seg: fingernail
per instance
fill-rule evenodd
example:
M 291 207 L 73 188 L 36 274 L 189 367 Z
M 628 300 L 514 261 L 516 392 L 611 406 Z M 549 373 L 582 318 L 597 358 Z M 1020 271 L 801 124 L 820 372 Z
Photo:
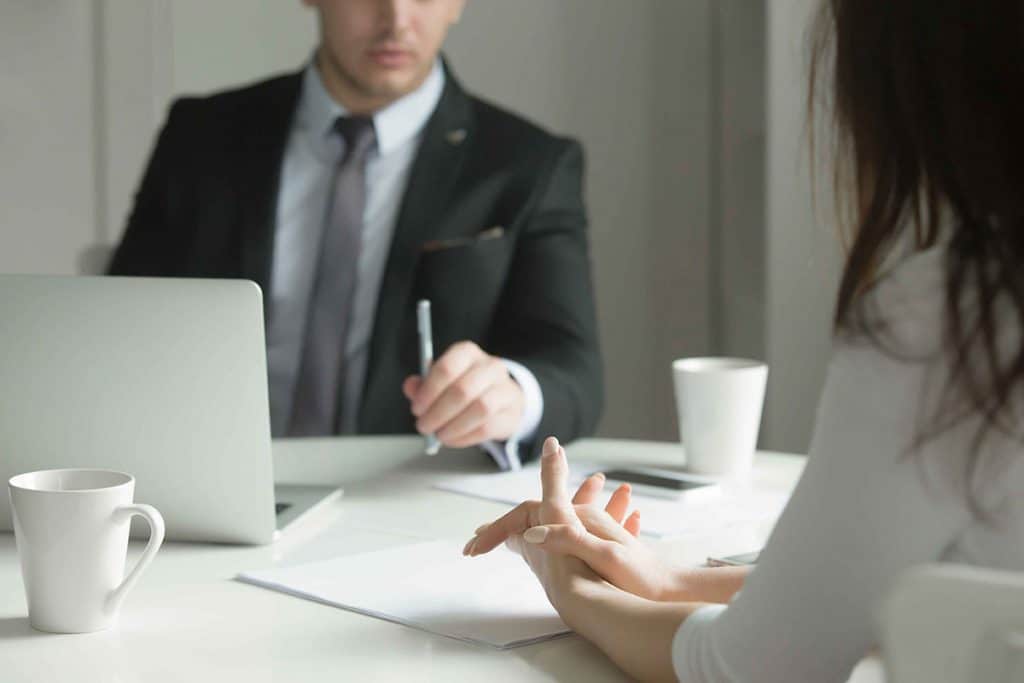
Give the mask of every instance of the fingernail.
M 471 557 L 476 555 L 477 546 L 479 538 L 474 538 L 471 542 L 469 547 L 468 554 Z
M 606 480 L 606 475 L 602 472 L 598 472 L 591 475 L 602 480 Z
M 480 526 L 474 531 L 474 535 L 478 536 L 490 526 L 490 523 L 485 523 Z
M 541 526 L 537 527 L 532 527 L 524 532 L 523 537 L 525 541 L 534 544 L 539 544 L 544 542 L 547 537 L 549 532 L 548 528 Z
M 469 540 L 465 545 L 462 552 L 463 556 L 469 555 L 470 550 L 472 546 L 476 540 L 475 536 Z
M 557 438 L 552 436 L 545 441 L 543 450 L 543 454 L 547 456 L 555 456 L 560 448 Z

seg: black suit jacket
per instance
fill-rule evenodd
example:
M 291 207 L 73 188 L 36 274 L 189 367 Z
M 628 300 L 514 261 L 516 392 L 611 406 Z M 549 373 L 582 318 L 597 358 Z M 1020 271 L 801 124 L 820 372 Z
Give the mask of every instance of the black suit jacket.
M 522 451 L 525 457 L 535 456 L 544 435 L 570 440 L 593 432 L 602 408 L 602 385 L 582 190 L 583 151 L 576 142 L 551 135 L 513 115 L 466 94 L 449 72 L 441 100 L 426 126 L 402 204 L 382 282 L 358 424 L 360 433 L 404 433 L 414 431 L 414 421 L 400 387 L 405 377 L 418 371 L 415 301 L 419 298 L 432 299 L 436 350 L 460 340 L 473 340 L 489 353 L 521 362 L 535 374 L 544 394 L 544 413 L 535 442 Z M 108 271 L 116 275 L 247 278 L 267 289 L 274 246 L 277 195 L 284 149 L 300 92 L 301 74 L 292 74 L 204 98 L 185 98 L 174 102 L 148 165 L 122 240 Z M 497 225 L 505 229 L 501 238 L 482 239 L 477 235 Z M 441 242 L 441 249 L 423 248 L 430 242 Z

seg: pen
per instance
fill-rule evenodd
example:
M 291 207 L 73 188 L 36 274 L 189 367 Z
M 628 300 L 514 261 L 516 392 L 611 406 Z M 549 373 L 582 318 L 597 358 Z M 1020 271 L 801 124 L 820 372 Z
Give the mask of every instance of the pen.
M 433 350 L 431 316 L 431 305 L 429 300 L 424 299 L 419 301 L 417 305 L 417 327 L 419 339 L 420 363 L 421 378 L 426 378 L 433 360 Z M 425 453 L 432 456 L 437 454 L 441 445 L 434 434 L 428 434 L 425 438 Z

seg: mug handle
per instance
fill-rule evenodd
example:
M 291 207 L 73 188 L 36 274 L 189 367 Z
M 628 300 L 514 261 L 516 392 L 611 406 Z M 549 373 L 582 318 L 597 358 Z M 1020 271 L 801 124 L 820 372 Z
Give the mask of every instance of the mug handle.
M 133 569 L 116 589 L 107 597 L 107 612 L 116 613 L 119 609 L 127 593 L 134 585 L 143 571 L 150 563 L 161 546 L 165 535 L 165 524 L 162 516 L 157 509 L 149 505 L 141 504 L 131 504 L 118 507 L 114 512 L 114 522 L 119 523 L 128 522 L 132 517 L 137 515 L 142 517 L 148 522 L 151 531 L 149 540 L 142 555 Z

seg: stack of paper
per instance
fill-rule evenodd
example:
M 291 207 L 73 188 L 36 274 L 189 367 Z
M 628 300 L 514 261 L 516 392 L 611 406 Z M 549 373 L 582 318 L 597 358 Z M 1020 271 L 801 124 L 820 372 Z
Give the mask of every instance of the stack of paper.
M 238 580 L 464 641 L 504 649 L 531 644 L 570 633 L 550 604 L 541 586 L 520 557 L 502 547 L 492 553 L 476 558 L 461 557 L 461 545 L 448 541 L 424 543 L 304 565 L 249 572 L 239 575 Z

